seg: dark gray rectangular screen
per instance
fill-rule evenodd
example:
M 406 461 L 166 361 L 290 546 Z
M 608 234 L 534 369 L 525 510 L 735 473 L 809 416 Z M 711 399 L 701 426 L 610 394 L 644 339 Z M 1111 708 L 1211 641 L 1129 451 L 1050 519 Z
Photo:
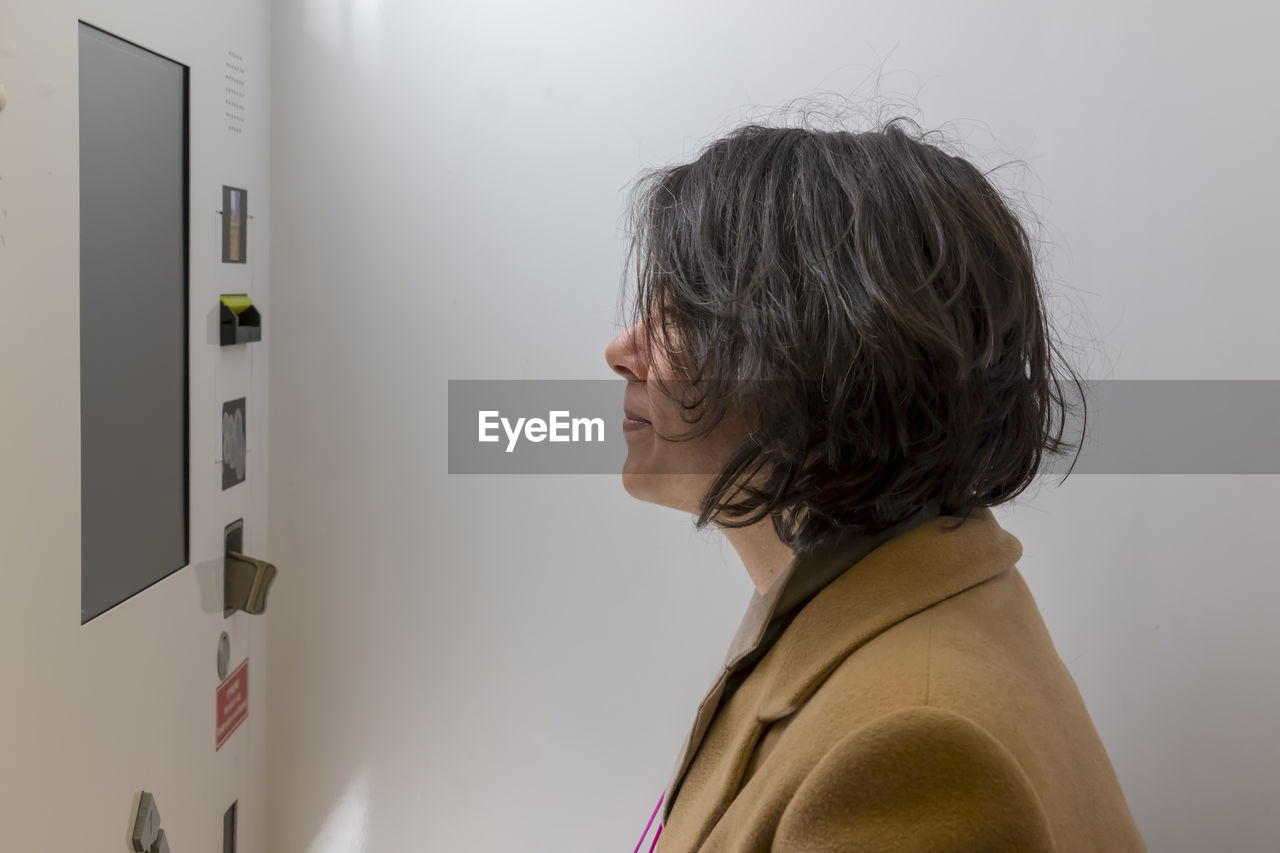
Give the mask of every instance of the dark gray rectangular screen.
M 185 566 L 188 558 L 187 365 L 187 68 L 82 23 L 79 31 L 81 263 L 80 318 L 82 497 L 82 624 Z

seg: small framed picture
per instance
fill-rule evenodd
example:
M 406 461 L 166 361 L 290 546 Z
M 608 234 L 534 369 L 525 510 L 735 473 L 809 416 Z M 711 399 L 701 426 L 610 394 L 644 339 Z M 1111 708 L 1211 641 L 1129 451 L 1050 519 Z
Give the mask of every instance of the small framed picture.
M 227 263 L 246 263 L 247 251 L 247 190 L 223 185 L 222 209 L 222 262 Z
M 245 409 L 246 397 L 224 403 L 222 411 L 222 489 L 225 490 L 246 480 L 246 459 L 247 453 Z

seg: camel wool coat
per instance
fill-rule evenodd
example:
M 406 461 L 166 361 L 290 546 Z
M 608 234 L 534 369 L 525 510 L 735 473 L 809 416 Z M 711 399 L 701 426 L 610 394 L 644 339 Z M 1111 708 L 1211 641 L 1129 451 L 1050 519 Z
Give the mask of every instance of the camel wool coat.
M 721 675 L 700 707 L 664 802 L 656 853 L 845 853 L 1020 851 L 1066 853 L 1146 851 L 1113 768 L 1071 675 L 1058 655 L 1036 605 L 1016 565 L 1022 545 L 983 507 L 962 519 L 938 515 L 873 539 L 860 538 L 797 558 L 766 596 L 753 595 L 753 605 L 776 605 L 777 591 L 795 598 L 796 583 L 819 584 L 747 669 L 729 665 L 752 659 L 750 641 L 764 639 L 772 611 L 749 611 Z

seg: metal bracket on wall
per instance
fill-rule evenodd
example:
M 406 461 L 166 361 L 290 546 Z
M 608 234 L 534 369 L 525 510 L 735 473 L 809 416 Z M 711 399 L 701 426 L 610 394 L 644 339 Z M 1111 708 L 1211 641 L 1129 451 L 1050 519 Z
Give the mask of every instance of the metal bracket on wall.
M 135 853 L 170 853 L 165 831 L 160 828 L 160 817 L 152 794 L 144 791 L 141 795 L 132 833 L 132 846 Z
M 225 545 L 224 568 L 224 618 L 239 610 L 253 614 L 265 613 L 267 594 L 277 572 L 276 567 L 269 562 L 243 555 L 243 519 L 238 519 L 226 527 L 224 533 Z

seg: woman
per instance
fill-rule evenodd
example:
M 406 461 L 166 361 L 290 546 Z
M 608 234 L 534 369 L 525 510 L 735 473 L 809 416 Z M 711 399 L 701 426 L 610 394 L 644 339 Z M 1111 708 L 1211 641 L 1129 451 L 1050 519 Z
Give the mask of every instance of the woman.
M 692 513 L 699 529 L 714 523 L 736 549 L 756 589 L 720 676 L 701 705 L 662 804 L 659 853 L 814 853 L 818 851 L 1145 851 L 1103 744 L 1016 566 L 1022 545 L 999 526 L 989 508 L 1013 499 L 1035 478 L 1044 452 L 1063 452 L 1064 401 L 1058 352 L 1050 337 L 1028 236 L 995 189 L 973 165 L 905 133 L 894 119 L 878 130 L 857 133 L 748 125 L 711 145 L 695 162 L 649 173 L 637 194 L 635 247 L 641 247 L 632 325 L 605 350 L 610 367 L 627 379 L 623 485 L 633 497 Z

